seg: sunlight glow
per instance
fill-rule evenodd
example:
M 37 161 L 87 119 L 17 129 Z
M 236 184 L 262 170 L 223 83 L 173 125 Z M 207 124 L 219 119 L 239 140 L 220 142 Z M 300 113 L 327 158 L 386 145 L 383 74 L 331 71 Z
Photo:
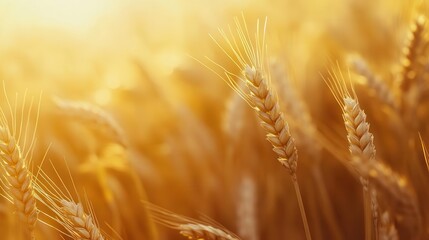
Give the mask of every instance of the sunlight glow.
M 16 23 L 24 25 L 33 24 L 31 25 L 51 26 L 73 31 L 82 31 L 87 30 L 96 24 L 101 17 L 112 9 L 113 5 L 110 0 L 75 0 L 71 1 L 67 0 L 41 0 L 37 1 L 27 0 L 18 0 L 8 4 L 9 9 L 8 14 L 14 16 Z

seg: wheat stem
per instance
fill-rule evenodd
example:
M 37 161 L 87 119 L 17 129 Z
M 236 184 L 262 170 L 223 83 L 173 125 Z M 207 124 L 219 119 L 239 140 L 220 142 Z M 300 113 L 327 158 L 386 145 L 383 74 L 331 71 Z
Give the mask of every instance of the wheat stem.
M 370 198 L 369 194 L 368 189 L 362 188 L 363 195 L 364 211 L 365 239 L 367 240 L 371 240 L 372 232 L 372 217 L 370 202 Z
M 328 226 L 330 229 L 333 235 L 333 239 L 339 240 L 342 239 L 342 234 L 338 225 L 338 222 L 334 213 L 334 209 L 333 209 L 331 200 L 330 200 L 326 185 L 319 164 L 313 167 L 313 176 L 319 194 L 320 200 L 322 204 L 325 207 L 322 207 L 323 214 L 325 215 Z
M 300 191 L 299 183 L 298 183 L 296 175 L 292 175 L 292 179 L 294 187 L 294 188 L 298 202 L 299 208 L 301 215 L 304 227 L 306 238 L 307 240 L 311 240 L 311 236 L 309 226 L 306 215 L 305 210 L 302 199 Z

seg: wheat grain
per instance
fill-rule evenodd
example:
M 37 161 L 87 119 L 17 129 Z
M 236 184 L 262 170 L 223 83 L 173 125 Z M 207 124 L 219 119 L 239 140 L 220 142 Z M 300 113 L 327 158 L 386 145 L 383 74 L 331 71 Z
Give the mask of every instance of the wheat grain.
M 317 202 L 318 206 L 316 208 L 321 211 L 326 218 L 329 227 L 334 235 L 334 239 L 341 239 L 341 235 L 338 222 L 335 220 L 334 211 L 330 197 L 325 185 L 321 169 L 321 146 L 316 143 L 317 128 L 313 120 L 307 105 L 295 87 L 290 82 L 285 68 L 278 62 L 273 61 L 270 66 L 273 81 L 275 81 L 279 94 L 279 98 L 283 104 L 284 111 L 289 113 L 294 119 L 296 123 L 293 127 L 297 129 L 296 134 L 298 142 L 298 145 L 308 150 L 309 154 L 311 157 L 312 176 L 314 180 L 316 192 L 319 194 Z

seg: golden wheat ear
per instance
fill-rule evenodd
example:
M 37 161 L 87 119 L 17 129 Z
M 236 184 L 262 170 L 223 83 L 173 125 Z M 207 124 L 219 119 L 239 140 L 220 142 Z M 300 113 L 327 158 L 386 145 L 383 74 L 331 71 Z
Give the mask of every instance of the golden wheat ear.
M 247 27 L 246 22 L 243 15 L 243 20 L 235 19 L 236 33 L 230 28 L 229 34 L 223 30 L 219 30 L 222 37 L 223 41 L 219 41 L 212 37 L 213 40 L 232 62 L 235 68 L 228 70 L 215 62 L 210 60 L 214 66 L 213 68 L 206 66 L 220 77 L 243 99 L 254 109 L 261 121 L 261 125 L 267 133 L 267 140 L 273 145 L 273 150 L 278 156 L 278 160 L 283 166 L 287 168 L 292 177 L 296 178 L 298 154 L 295 144 L 295 139 L 291 136 L 288 124 L 280 110 L 277 94 L 272 88 L 271 83 L 271 78 L 268 67 L 265 40 L 267 21 L 261 26 L 258 19 L 254 39 L 250 37 L 251 35 Z M 236 70 L 242 74 L 235 74 Z
M 397 99 L 394 94 L 393 89 L 379 76 L 374 73 L 366 61 L 362 57 L 355 55 L 350 55 L 347 60 L 348 64 L 353 71 L 365 79 L 365 85 L 376 98 L 382 103 L 390 108 L 394 110 L 398 110 L 398 104 Z
M 213 61 L 211 61 L 221 73 L 219 73 L 213 68 L 207 67 L 219 76 L 238 94 L 253 108 L 259 119 L 262 127 L 265 131 L 267 140 L 271 143 L 273 150 L 277 155 L 277 159 L 281 165 L 287 169 L 292 179 L 304 227 L 305 234 L 307 240 L 311 240 L 311 235 L 297 178 L 298 152 L 295 144 L 295 140 L 292 136 L 287 122 L 281 110 L 276 91 L 272 88 L 271 77 L 269 70 L 266 41 L 266 36 L 267 20 L 261 25 L 258 19 L 256 25 L 256 29 L 252 38 L 243 15 L 241 22 L 237 17 L 235 20 L 236 29 L 229 28 L 229 33 L 219 29 L 223 42 L 218 41 L 212 36 L 213 40 L 232 62 L 235 68 L 229 70 Z M 235 74 L 238 70 L 242 74 Z
M 418 15 L 411 24 L 406 45 L 403 50 L 402 67 L 402 73 L 399 84 L 401 93 L 406 94 L 414 84 L 416 84 L 420 79 L 422 71 L 424 71 L 424 60 L 422 59 L 428 46 L 429 42 L 427 38 L 427 18 L 423 15 Z
M 378 239 L 383 240 L 399 240 L 399 235 L 396 228 L 394 221 L 392 221 L 391 217 L 388 211 L 386 211 L 381 214 L 379 226 Z
M 10 102 L 7 96 L 5 87 L 4 89 L 8 109 L 0 109 L 0 164 L 4 169 L 6 173 L 0 181 L 0 187 L 5 190 L 4 197 L 12 203 L 13 203 L 17 211 L 16 212 L 20 219 L 24 224 L 27 233 L 30 239 L 35 239 L 35 229 L 38 218 L 38 210 L 36 204 L 36 195 L 34 189 L 34 179 L 29 167 L 31 164 L 32 152 L 35 142 L 35 132 L 37 128 L 38 115 L 40 108 L 40 98 L 39 101 L 39 106 L 37 110 L 37 115 L 32 117 L 33 99 L 27 107 L 26 94 L 25 94 L 21 104 L 18 100 L 17 94 L 14 104 Z M 29 132 L 33 126 L 33 134 Z M 35 122 L 30 123 L 33 117 Z M 17 105 L 22 104 L 21 109 Z
M 189 239 L 198 240 L 240 240 L 240 238 L 236 235 L 219 224 L 217 224 L 212 220 L 208 222 L 194 219 L 180 215 L 174 213 L 150 203 L 146 202 L 144 204 L 150 212 L 155 221 L 162 225 L 163 225 L 172 229 L 178 230 L 181 235 Z
M 325 78 L 324 79 L 339 106 L 341 107 L 343 114 L 343 119 L 347 133 L 347 137 L 349 144 L 349 150 L 352 156 L 358 157 L 363 161 L 375 161 L 376 150 L 375 148 L 373 135 L 369 130 L 369 124 L 366 120 L 366 115 L 360 106 L 359 101 L 350 78 L 346 80 L 339 67 L 329 72 L 329 77 Z
M 346 129 L 349 146 L 349 150 L 353 161 L 349 163 L 360 175 L 360 179 L 363 190 L 363 197 L 365 221 L 365 239 L 371 239 L 372 233 L 377 228 L 378 216 L 378 204 L 376 196 L 376 191 L 371 187 L 367 176 L 365 176 L 358 170 L 359 164 L 375 163 L 376 150 L 374 143 L 374 138 L 372 134 L 369 130 L 369 124 L 366 120 L 366 114 L 361 108 L 355 91 L 352 84 L 350 74 L 348 80 L 344 77 L 338 63 L 336 68 L 329 72 L 329 77 L 324 79 L 342 110 L 344 123 Z
M 53 100 L 59 110 L 60 114 L 64 115 L 71 119 L 81 122 L 85 124 L 88 124 L 95 129 L 108 136 L 112 140 L 116 142 L 124 147 L 128 147 L 128 142 L 123 129 L 113 116 L 106 111 L 99 107 L 95 105 L 85 102 L 78 102 L 65 100 L 58 98 L 53 98 Z
M 52 162 L 50 162 L 59 180 L 55 181 L 42 170 L 39 168 L 37 181 L 35 183 L 35 187 L 38 194 L 37 195 L 39 202 L 47 207 L 50 211 L 46 211 L 40 212 L 49 219 L 61 225 L 67 231 L 65 232 L 58 228 L 54 228 L 65 235 L 74 239 L 79 240 L 85 239 L 92 240 L 104 240 L 104 235 L 100 229 L 94 213 L 88 200 L 86 201 L 89 208 L 89 212 L 86 212 L 81 200 L 75 201 L 70 192 L 64 184 L 64 181 L 56 170 Z M 77 195 L 77 190 L 71 177 L 75 194 Z M 55 182 L 60 182 L 63 186 L 58 186 Z M 53 226 L 46 221 L 43 221 L 49 226 Z

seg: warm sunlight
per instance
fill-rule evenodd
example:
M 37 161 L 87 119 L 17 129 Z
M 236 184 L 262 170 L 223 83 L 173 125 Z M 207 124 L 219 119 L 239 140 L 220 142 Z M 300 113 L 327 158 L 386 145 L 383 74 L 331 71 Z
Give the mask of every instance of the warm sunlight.
M 429 126 L 429 1 L 420 0 L 132 0 L 0 0 L 0 240 L 181 240 L 429 240 L 429 171 L 428 161 Z
M 18 25 L 23 26 L 49 26 L 72 31 L 83 32 L 94 26 L 104 15 L 108 14 L 110 10 L 114 7 L 113 1 L 109 0 L 40 0 L 36 1 L 30 0 L 17 0 L 15 1 L 7 1 L 7 4 L 2 4 L 7 10 L 7 15 L 13 18 L 13 22 Z

